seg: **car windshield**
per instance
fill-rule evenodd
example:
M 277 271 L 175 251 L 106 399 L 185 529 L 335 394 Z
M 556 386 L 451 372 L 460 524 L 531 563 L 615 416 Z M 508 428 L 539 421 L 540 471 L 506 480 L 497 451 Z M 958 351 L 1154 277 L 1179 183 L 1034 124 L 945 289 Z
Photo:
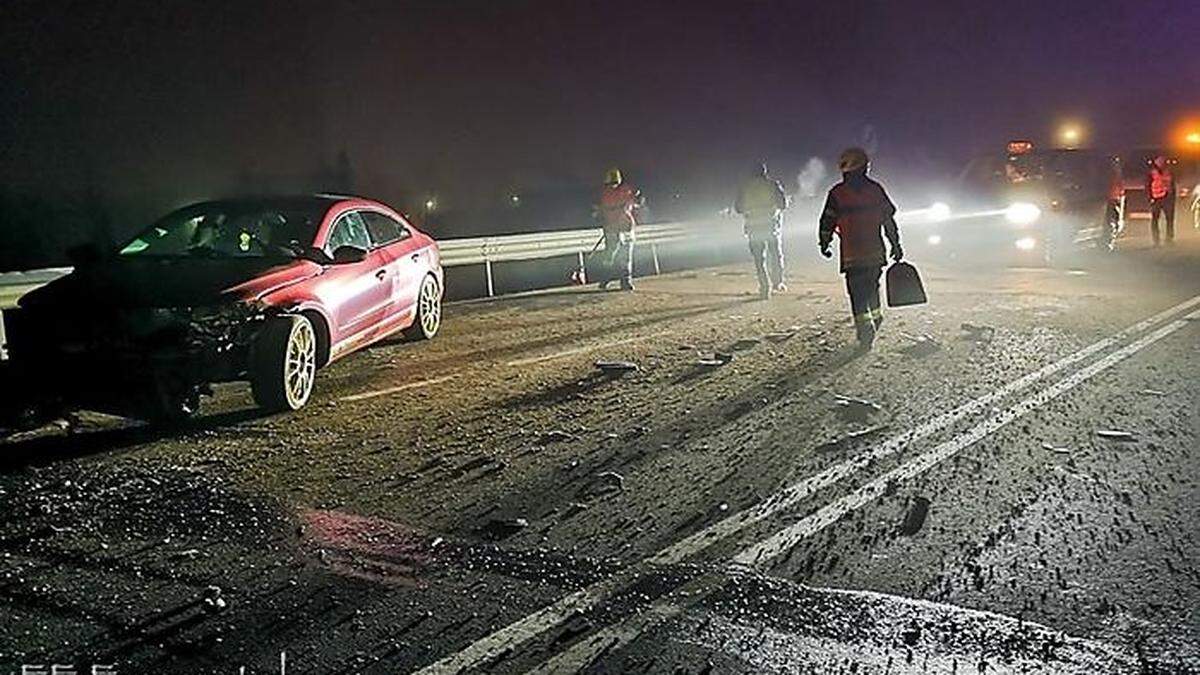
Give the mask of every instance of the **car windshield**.
M 295 257 L 312 245 L 323 211 L 319 205 L 289 204 L 284 205 L 259 202 L 213 202 L 188 207 L 171 213 L 141 233 L 119 251 L 122 256 L 199 257 Z

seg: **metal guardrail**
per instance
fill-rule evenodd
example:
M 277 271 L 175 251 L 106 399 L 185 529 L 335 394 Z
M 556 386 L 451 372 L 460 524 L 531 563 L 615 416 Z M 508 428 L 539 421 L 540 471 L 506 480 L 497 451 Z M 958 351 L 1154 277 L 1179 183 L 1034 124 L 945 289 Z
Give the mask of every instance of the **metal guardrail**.
M 585 262 L 585 255 L 594 249 L 604 233 L 601 228 L 584 229 L 444 240 L 439 242 L 442 263 L 444 267 L 484 264 L 488 297 L 494 296 L 494 279 L 492 267 L 493 263 L 540 259 L 559 256 L 577 255 L 581 267 Z M 698 223 L 665 223 L 640 226 L 636 229 L 635 240 L 639 246 L 649 246 L 655 271 L 659 272 L 658 245 L 694 237 L 704 225 Z

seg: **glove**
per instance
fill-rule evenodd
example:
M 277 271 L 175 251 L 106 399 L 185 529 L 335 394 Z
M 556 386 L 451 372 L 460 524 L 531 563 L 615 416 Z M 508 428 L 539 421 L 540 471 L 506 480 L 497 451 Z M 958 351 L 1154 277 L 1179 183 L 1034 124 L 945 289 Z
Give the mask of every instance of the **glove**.
M 898 244 L 892 246 L 891 251 L 891 256 L 893 261 L 898 262 L 902 260 L 904 256 L 902 247 Z
M 832 258 L 832 252 L 830 246 L 827 244 L 825 244 L 820 247 L 821 253 L 825 258 Z

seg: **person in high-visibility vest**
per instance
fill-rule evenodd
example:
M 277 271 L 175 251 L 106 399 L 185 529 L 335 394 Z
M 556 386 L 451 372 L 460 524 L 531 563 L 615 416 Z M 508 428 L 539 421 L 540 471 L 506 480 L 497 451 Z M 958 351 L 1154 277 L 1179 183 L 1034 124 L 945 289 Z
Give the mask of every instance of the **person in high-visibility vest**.
M 766 164 L 755 164 L 750 176 L 741 186 L 735 202 L 735 211 L 745 217 L 744 232 L 748 240 L 750 252 L 755 266 L 760 296 L 764 300 L 770 297 L 771 292 L 783 292 L 787 290 L 783 278 L 784 274 L 781 230 L 783 210 L 787 207 L 787 197 L 780 183 L 769 176 Z
M 1151 231 L 1154 247 L 1160 246 L 1160 237 L 1159 220 L 1160 216 L 1165 217 L 1166 230 L 1165 235 L 1165 240 L 1168 245 L 1174 244 L 1174 226 L 1175 206 L 1177 191 L 1175 176 L 1168 166 L 1166 157 L 1160 155 L 1155 158 L 1147 174 L 1145 186 L 1147 196 L 1149 200 L 1151 213 Z
M 883 239 L 885 234 L 890 246 L 890 255 L 895 262 L 904 258 L 895 217 L 896 207 L 880 184 L 867 176 L 869 157 L 863 149 L 855 147 L 843 152 L 839 160 L 839 167 L 843 174 L 843 180 L 831 189 L 820 217 L 819 248 L 826 259 L 832 256 L 831 246 L 835 233 L 839 241 L 841 270 L 845 278 L 858 341 L 863 349 L 870 349 L 883 320 L 880 298 L 880 279 L 887 260 Z
M 636 225 L 635 210 L 644 203 L 640 191 L 625 182 L 619 169 L 613 168 L 608 171 L 596 208 L 603 228 L 605 248 L 604 253 L 605 268 L 603 272 L 605 276 L 598 286 L 605 290 L 612 281 L 619 279 L 621 290 L 632 291 L 634 229 Z

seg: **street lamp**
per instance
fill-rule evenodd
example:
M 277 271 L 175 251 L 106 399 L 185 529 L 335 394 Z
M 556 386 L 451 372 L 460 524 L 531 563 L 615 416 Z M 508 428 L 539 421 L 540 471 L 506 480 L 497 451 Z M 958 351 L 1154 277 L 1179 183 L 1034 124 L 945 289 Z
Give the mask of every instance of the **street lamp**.
M 1083 136 L 1082 130 L 1077 126 L 1073 124 L 1069 124 L 1062 127 L 1059 132 L 1059 137 L 1062 145 L 1067 148 L 1073 149 L 1078 147 Z

